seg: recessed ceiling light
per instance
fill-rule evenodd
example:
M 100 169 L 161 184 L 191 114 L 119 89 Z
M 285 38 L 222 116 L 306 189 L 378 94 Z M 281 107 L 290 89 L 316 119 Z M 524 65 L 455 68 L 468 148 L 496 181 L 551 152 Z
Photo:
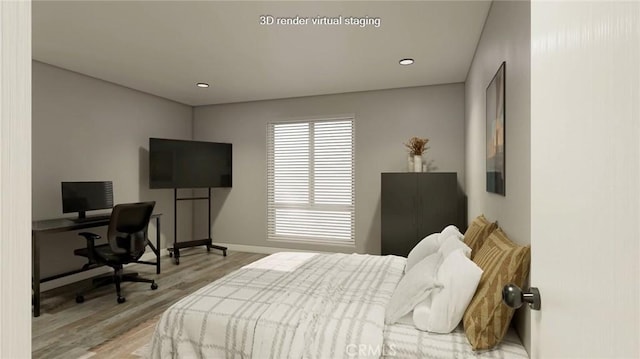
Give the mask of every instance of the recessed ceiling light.
M 209 84 L 201 82 L 199 83 L 197 83 L 196 86 L 200 88 L 208 88 L 209 86 Z
M 404 58 L 406 59 L 401 59 L 399 62 L 400 65 L 410 65 L 414 63 L 414 60 L 410 58 Z

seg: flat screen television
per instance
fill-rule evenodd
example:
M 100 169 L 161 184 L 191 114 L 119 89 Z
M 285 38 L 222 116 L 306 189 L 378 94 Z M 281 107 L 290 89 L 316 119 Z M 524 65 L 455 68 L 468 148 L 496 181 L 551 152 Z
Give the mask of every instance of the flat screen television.
M 86 218 L 86 211 L 105 209 L 109 209 L 113 207 L 113 185 L 111 181 L 94 181 L 90 182 L 61 182 L 63 213 L 69 213 L 78 212 L 78 219 L 82 219 Z
M 232 187 L 232 144 L 225 143 L 149 138 L 149 185 L 151 189 L 166 188 L 198 188 L 221 187 Z

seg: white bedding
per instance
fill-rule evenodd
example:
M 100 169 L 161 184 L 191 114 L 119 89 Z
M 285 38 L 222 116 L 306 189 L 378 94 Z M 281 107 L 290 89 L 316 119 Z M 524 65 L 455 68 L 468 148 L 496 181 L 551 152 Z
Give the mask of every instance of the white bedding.
M 421 357 L 446 358 L 528 358 L 519 341 L 503 343 L 495 350 L 479 354 L 472 352 L 463 332 L 459 331 L 448 335 L 437 335 L 419 331 L 412 327 L 400 324 L 384 326 L 385 308 L 403 273 L 406 259 L 393 256 L 293 253 L 282 252 L 266 257 L 220 279 L 177 302 L 164 313 L 157 326 L 152 339 L 151 358 L 353 358 L 382 357 L 412 358 Z

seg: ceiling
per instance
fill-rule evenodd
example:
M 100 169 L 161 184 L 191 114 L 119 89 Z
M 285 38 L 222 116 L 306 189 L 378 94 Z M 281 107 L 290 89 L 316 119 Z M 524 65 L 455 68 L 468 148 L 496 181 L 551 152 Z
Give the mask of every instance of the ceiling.
M 33 59 L 193 106 L 438 84 L 464 82 L 490 6 L 490 1 L 360 2 L 283 2 L 143 1 L 33 1 Z M 259 25 L 261 15 L 309 18 L 309 25 Z M 380 18 L 380 26 L 370 23 L 363 27 L 345 24 L 347 17 L 365 18 Z M 342 25 L 313 25 L 310 18 L 342 16 Z M 402 66 L 397 62 L 404 57 L 415 58 L 414 65 Z M 210 83 L 207 89 L 195 87 L 197 82 Z

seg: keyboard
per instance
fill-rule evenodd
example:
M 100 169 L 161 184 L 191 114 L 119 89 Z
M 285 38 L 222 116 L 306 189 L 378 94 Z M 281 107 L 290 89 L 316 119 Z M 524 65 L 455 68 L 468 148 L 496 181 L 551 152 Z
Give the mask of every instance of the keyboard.
M 84 218 L 76 218 L 70 219 L 75 223 L 85 223 L 90 222 L 101 221 L 110 219 L 110 215 L 94 215 L 96 216 L 91 216 Z

